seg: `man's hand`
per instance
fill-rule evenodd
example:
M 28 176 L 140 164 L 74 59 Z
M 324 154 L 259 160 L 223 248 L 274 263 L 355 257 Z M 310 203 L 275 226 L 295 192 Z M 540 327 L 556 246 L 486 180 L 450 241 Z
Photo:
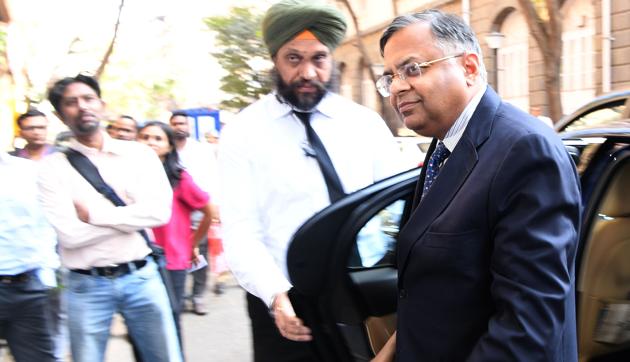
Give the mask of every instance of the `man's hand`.
M 312 341 L 311 330 L 303 324 L 303 321 L 296 316 L 289 298 L 287 292 L 276 294 L 272 306 L 272 310 L 277 328 L 278 328 L 282 336 L 293 341 Z
M 74 204 L 78 218 L 83 222 L 85 223 L 89 223 L 89 213 L 88 209 L 84 204 L 83 202 L 77 201 L 75 199 Z

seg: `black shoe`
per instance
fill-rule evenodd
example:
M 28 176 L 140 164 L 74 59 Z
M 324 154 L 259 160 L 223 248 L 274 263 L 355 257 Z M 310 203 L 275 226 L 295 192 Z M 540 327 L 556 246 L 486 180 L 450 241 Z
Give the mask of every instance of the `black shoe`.
M 214 287 L 213 291 L 215 295 L 220 295 L 224 293 L 225 285 L 225 283 L 221 282 L 217 282 Z

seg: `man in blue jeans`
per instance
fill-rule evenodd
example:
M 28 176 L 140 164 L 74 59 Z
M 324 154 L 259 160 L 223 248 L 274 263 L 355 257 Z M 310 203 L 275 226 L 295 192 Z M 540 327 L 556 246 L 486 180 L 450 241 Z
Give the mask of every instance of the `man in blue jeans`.
M 155 264 L 149 256 L 150 250 L 139 230 L 167 223 L 171 212 L 172 191 L 161 164 L 154 151 L 142 144 L 111 139 L 98 125 L 103 118 L 104 105 L 97 80 L 89 76 L 78 75 L 58 80 L 49 91 L 49 99 L 59 117 L 71 130 L 75 138 L 68 146 L 90 160 L 98 170 L 103 179 L 124 202 L 126 206 L 117 207 L 94 188 L 69 162 L 65 153 L 55 153 L 42 161 L 39 180 L 41 201 L 48 218 L 56 230 L 60 247 L 62 264 L 70 270 L 68 278 L 68 314 L 73 362 L 97 362 L 103 360 L 113 314 L 117 312 L 122 315 L 144 361 L 159 362 L 180 362 L 182 358 L 167 294 Z

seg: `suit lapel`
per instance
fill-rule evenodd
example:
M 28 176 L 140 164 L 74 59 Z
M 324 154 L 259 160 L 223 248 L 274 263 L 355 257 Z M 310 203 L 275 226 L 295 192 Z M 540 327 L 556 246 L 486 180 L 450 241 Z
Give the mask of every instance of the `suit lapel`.
M 414 209 L 409 219 L 400 233 L 398 247 L 399 284 L 407 265 L 410 253 L 416 242 L 422 238 L 428 228 L 450 203 L 469 175 L 474 168 L 478 160 L 477 150 L 490 135 L 494 119 L 500 100 L 494 91 L 488 86 L 486 91 L 471 118 L 462 137 L 441 170 L 437 178 L 434 182 L 428 194 L 420 201 L 422 187 L 426 170 L 423 170 L 417 184 L 414 200 Z M 437 143 L 434 138 L 425 161 L 425 165 Z

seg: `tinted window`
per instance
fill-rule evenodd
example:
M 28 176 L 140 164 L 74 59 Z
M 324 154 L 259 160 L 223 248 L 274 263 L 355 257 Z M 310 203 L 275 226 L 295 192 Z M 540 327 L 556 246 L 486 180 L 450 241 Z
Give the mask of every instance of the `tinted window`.
M 625 99 L 610 102 L 600 106 L 585 113 L 576 118 L 561 131 L 572 131 L 585 128 L 604 125 L 621 119 L 623 111 L 625 110 Z
M 368 221 L 359 231 L 356 237 L 356 249 L 358 252 L 358 258 L 350 258 L 349 267 L 359 267 L 390 266 L 395 264 L 394 255 L 396 247 L 396 240 L 401 226 L 401 222 L 406 202 L 403 200 L 397 200 L 381 210 Z

